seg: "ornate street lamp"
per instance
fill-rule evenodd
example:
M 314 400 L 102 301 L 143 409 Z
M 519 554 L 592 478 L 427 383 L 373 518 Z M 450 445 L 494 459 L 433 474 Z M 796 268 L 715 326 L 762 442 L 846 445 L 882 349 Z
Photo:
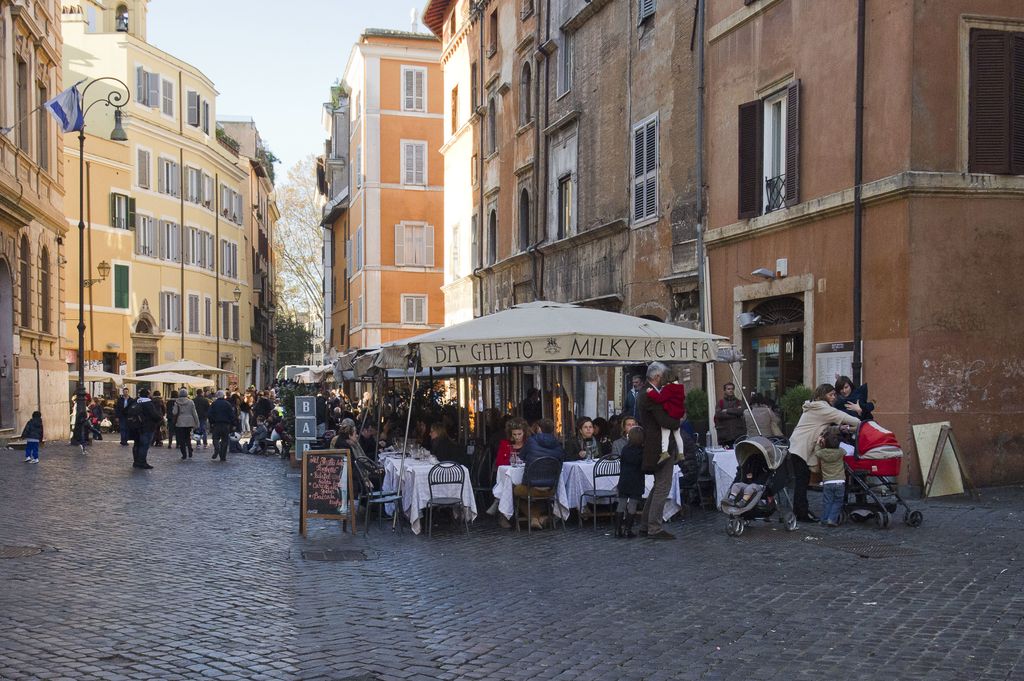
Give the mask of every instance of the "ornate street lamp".
M 74 435 L 84 454 L 85 436 L 86 404 L 84 352 L 85 338 L 84 306 L 85 288 L 106 279 L 110 271 L 110 265 L 105 260 L 98 266 L 100 280 L 85 277 L 84 170 L 85 120 L 89 111 L 94 105 L 102 103 L 106 106 L 114 108 L 114 127 L 109 137 L 113 141 L 127 141 L 127 135 L 123 127 L 123 118 L 122 109 L 130 101 L 130 90 L 124 82 L 114 77 L 107 76 L 94 79 L 83 88 L 80 95 L 82 106 L 82 124 L 78 131 L 79 151 L 79 210 L 80 218 L 78 223 L 79 239 L 79 322 L 77 326 L 78 332 L 78 379 L 76 389 L 76 414 Z M 125 92 L 115 89 L 85 107 L 86 96 L 91 86 L 102 81 L 113 81 Z

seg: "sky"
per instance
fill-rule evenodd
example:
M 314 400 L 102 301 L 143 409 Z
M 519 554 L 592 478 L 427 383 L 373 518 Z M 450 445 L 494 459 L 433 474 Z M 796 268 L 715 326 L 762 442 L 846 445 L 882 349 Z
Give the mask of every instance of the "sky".
M 328 98 L 330 85 L 341 76 L 352 46 L 364 28 L 411 29 L 411 9 L 416 8 L 418 17 L 427 0 L 293 0 L 286 2 L 266 0 L 150 0 L 148 7 L 147 42 L 196 67 L 213 81 L 219 93 L 216 106 L 217 115 L 252 116 L 265 144 L 282 160 L 276 169 L 279 180 L 295 162 L 310 154 L 322 153 L 325 134 L 321 120 L 321 106 Z

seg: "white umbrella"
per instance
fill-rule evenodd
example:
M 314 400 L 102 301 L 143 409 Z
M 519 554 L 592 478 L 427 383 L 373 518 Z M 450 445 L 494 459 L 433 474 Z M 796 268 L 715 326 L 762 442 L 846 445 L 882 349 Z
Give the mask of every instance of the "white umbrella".
M 113 381 L 116 385 L 121 385 L 125 378 L 119 374 L 95 370 L 85 370 L 85 382 L 102 382 Z M 68 376 L 70 382 L 78 382 L 78 372 L 72 372 Z
M 230 372 L 219 368 L 199 363 L 192 360 L 183 359 L 135 371 L 137 375 L 150 374 L 168 372 L 174 372 L 182 374 L 189 374 L 193 373 L 202 374 L 212 373 L 221 374 Z
M 214 381 L 202 377 L 172 372 L 164 372 L 160 373 L 140 375 L 138 372 L 133 376 L 129 376 L 124 379 L 126 382 L 137 383 L 146 383 L 169 384 L 193 387 L 212 387 L 215 385 Z
M 487 366 L 509 364 L 574 363 L 601 363 L 622 364 L 654 362 L 715 362 L 719 342 L 725 338 L 692 329 L 624 314 L 547 301 L 518 305 L 503 311 L 403 340 L 383 345 L 372 361 L 373 366 L 384 368 L 405 368 L 411 356 L 418 354 L 422 368 L 453 366 Z M 372 352 L 357 359 L 355 368 L 362 369 Z

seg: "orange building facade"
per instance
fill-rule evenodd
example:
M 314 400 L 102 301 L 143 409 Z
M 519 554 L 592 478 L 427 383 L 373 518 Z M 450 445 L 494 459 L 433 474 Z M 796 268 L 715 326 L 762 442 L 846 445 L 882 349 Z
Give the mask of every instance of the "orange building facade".
M 440 65 L 440 42 L 431 35 L 368 28 L 353 47 L 342 80 L 348 108 L 347 201 L 333 204 L 329 219 L 325 215 L 325 273 L 331 271 L 324 290 L 331 293 L 328 343 L 337 350 L 370 346 L 416 335 L 444 325 L 443 277 L 443 200 L 444 168 L 440 148 L 443 142 L 443 86 Z M 330 155 L 337 160 L 346 155 L 334 139 Z M 330 189 L 335 198 L 344 191 L 335 178 Z M 334 125 L 335 133 L 345 127 Z

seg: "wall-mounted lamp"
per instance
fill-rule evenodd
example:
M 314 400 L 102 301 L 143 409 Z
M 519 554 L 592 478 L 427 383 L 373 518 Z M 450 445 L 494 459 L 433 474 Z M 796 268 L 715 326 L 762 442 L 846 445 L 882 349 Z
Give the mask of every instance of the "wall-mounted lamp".
M 110 264 L 104 260 L 96 267 L 101 277 L 97 279 L 83 279 L 80 284 L 85 287 L 90 287 L 97 283 L 104 281 L 108 278 L 111 268 Z
M 762 267 L 754 270 L 750 275 L 753 276 L 763 278 L 770 281 L 776 279 L 776 274 L 772 271 L 766 268 Z

